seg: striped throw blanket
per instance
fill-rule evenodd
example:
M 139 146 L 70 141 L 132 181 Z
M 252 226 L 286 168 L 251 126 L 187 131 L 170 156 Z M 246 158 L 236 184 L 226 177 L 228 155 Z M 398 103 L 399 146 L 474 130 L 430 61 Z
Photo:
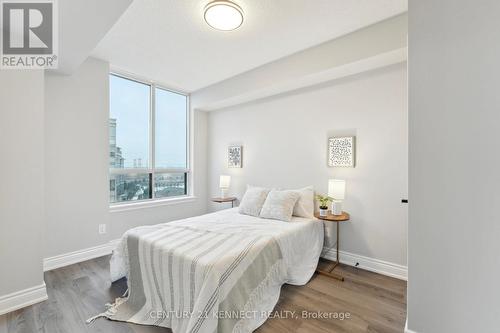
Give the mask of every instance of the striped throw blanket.
M 280 288 L 286 277 L 287 271 L 280 248 L 274 237 L 270 236 L 242 233 L 226 233 L 166 223 L 162 225 L 136 228 L 131 230 L 124 235 L 119 246 L 127 259 L 128 296 L 116 300 L 106 312 L 93 318 L 104 317 L 114 320 L 172 328 L 173 332 L 207 333 L 220 332 L 251 332 L 265 321 L 269 313 L 262 310 L 261 304 L 269 304 L 274 306 L 279 296 Z

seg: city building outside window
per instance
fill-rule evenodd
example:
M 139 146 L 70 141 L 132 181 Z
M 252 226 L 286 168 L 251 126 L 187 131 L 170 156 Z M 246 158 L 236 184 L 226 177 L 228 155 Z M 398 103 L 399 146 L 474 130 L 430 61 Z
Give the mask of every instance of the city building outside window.
M 187 196 L 189 191 L 188 184 L 190 180 L 188 132 L 189 124 L 189 95 L 183 94 L 169 90 L 154 84 L 115 74 L 110 74 L 109 162 L 109 174 L 110 204 L 115 204 Z

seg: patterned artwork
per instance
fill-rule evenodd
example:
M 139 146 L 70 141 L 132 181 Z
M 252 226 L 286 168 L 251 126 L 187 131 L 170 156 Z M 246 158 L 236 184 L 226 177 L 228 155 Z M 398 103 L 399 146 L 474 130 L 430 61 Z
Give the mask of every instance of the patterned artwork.
M 231 168 L 241 168 L 242 166 L 242 146 L 229 146 L 228 151 L 228 167 Z
M 355 136 L 350 137 L 337 137 L 329 138 L 328 143 L 328 167 L 355 167 Z

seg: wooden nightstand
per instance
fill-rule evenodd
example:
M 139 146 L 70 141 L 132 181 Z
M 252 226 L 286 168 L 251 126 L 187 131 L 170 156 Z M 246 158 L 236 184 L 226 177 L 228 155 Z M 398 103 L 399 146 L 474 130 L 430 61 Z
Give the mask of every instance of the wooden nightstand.
M 332 272 L 338 266 L 339 262 L 339 223 L 349 221 L 350 217 L 349 213 L 344 212 L 340 215 L 332 215 L 329 210 L 327 216 L 320 216 L 318 212 L 314 214 L 315 217 L 324 221 L 336 223 L 336 230 L 337 228 L 336 237 L 336 261 L 333 267 L 329 271 L 325 271 L 318 269 L 316 271 L 317 273 L 343 281 L 344 281 L 344 277 L 339 274 Z
M 234 202 L 238 199 L 235 197 L 228 197 L 222 198 L 218 197 L 220 198 L 211 198 L 212 202 L 221 203 L 231 202 L 231 207 L 233 208 L 234 206 Z

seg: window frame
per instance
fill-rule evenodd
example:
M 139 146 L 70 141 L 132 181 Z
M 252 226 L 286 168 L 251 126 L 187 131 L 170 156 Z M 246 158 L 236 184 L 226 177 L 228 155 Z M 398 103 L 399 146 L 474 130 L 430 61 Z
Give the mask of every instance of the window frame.
M 165 85 L 152 80 L 148 80 L 132 74 L 126 73 L 116 70 L 110 70 L 108 74 L 121 78 L 149 86 L 150 90 L 149 121 L 149 163 L 148 167 L 142 168 L 108 168 L 108 192 L 109 190 L 110 176 L 120 174 L 144 174 L 146 173 L 150 175 L 150 184 L 151 198 L 138 200 L 128 201 L 108 202 L 112 211 L 126 210 L 180 202 L 185 202 L 193 200 L 193 181 L 191 163 L 191 114 L 190 109 L 191 97 L 189 93 L 170 88 Z M 186 168 L 156 168 L 155 161 L 155 139 L 156 125 L 155 121 L 156 113 L 156 88 L 180 95 L 186 96 Z M 186 194 L 168 197 L 155 198 L 155 175 L 165 173 L 185 173 Z M 109 106 L 108 105 L 108 120 L 111 116 Z

